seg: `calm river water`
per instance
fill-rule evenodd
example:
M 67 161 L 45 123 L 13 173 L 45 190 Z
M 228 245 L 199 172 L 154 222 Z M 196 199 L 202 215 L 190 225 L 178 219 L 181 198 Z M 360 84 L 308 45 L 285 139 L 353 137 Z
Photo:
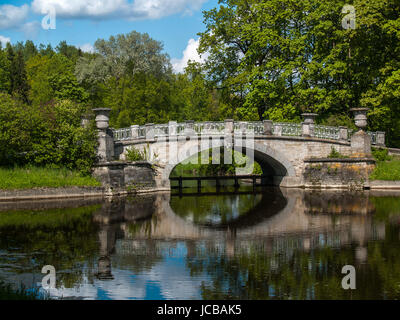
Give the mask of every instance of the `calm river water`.
M 242 187 L 237 193 L 229 193 L 230 189 L 221 189 L 221 194 L 192 194 L 195 190 L 186 190 L 182 196 L 163 194 L 105 200 L 78 200 L 25 203 L 0 203 L 0 279 L 17 287 L 40 288 L 43 276 L 41 272 L 43 266 L 50 265 L 56 269 L 56 288 L 49 291 L 51 297 L 69 299 L 400 299 L 400 193 L 355 192 L 349 193 L 331 191 L 317 192 L 298 190 L 259 189 L 253 194 L 251 188 Z M 353 265 L 356 271 L 356 290 L 343 290 L 341 283 L 344 276 L 341 272 L 344 265 Z

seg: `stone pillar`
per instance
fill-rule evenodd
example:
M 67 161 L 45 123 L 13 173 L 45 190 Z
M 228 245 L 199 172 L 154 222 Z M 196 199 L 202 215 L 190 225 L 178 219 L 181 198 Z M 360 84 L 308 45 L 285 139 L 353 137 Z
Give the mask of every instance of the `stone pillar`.
M 282 136 L 282 125 L 280 124 L 275 124 L 274 127 L 274 135 L 278 136 Z
M 177 129 L 178 123 L 175 121 L 169 121 L 169 136 L 176 136 L 177 134 Z
M 190 131 L 194 130 L 194 120 L 188 120 L 186 121 L 185 122 L 185 129 L 192 130 Z
M 348 140 L 348 128 L 346 127 L 340 126 L 339 129 L 339 140 L 343 142 L 347 142 Z
M 377 132 L 376 141 L 377 146 L 385 146 L 385 132 L 379 132 L 381 131 Z
M 145 124 L 145 135 L 146 139 L 154 139 L 154 136 L 155 132 L 153 131 L 154 125 L 154 123 L 147 123 L 149 124 Z
M 225 122 L 225 135 L 232 135 L 234 131 L 234 120 L 232 119 L 226 119 Z
M 112 109 L 106 108 L 98 108 L 93 110 L 96 116 L 95 120 L 96 122 L 96 126 L 98 130 L 98 140 L 99 144 L 98 149 L 98 156 L 100 162 L 105 162 L 112 161 L 114 157 L 114 141 L 112 132 L 109 128 L 109 115 Z
M 133 125 L 130 127 L 131 131 L 131 138 L 134 139 L 138 139 L 139 135 L 139 125 Z
M 100 249 L 100 257 L 98 260 L 98 270 L 97 277 L 101 280 L 109 280 L 113 279 L 112 271 L 111 260 L 109 256 L 114 249 L 115 243 L 115 231 L 113 227 L 108 225 L 103 225 L 100 229 L 99 235 Z
M 266 135 L 272 135 L 273 133 L 273 121 L 269 120 L 264 120 L 263 123 L 264 131 L 263 129 L 263 134 Z
M 302 136 L 305 137 L 311 137 L 312 135 L 311 136 L 311 131 L 310 124 L 303 122 L 302 125 Z
M 304 121 L 302 124 L 302 136 L 307 137 L 312 137 L 314 136 L 314 132 L 315 118 L 319 115 L 315 113 L 303 113 L 302 115 L 304 119 Z
M 356 126 L 359 128 L 359 131 L 354 134 L 351 138 L 351 143 L 352 157 L 371 157 L 371 138 L 364 130 L 367 126 L 367 116 L 368 108 L 354 108 L 350 110 L 354 113 Z
M 246 131 L 247 127 L 247 122 L 242 122 L 244 121 L 240 122 L 239 126 L 240 128 L 240 132 L 243 134 L 245 134 L 247 130 Z

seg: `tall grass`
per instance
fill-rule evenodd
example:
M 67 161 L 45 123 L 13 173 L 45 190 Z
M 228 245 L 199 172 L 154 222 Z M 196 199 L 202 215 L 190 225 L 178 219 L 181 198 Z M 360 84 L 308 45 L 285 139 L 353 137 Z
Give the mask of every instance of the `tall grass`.
M 33 188 L 48 187 L 55 188 L 76 186 L 81 187 L 90 187 L 101 186 L 101 183 L 91 176 L 83 176 L 77 171 L 73 171 L 63 168 L 60 169 L 35 167 L 26 167 L 22 168 L 16 167 L 14 168 L 0 168 L 0 190 L 30 189 Z
M 397 160 L 385 161 L 378 161 L 376 167 L 370 177 L 371 180 L 375 180 L 396 181 L 400 181 L 400 160 L 396 159 Z

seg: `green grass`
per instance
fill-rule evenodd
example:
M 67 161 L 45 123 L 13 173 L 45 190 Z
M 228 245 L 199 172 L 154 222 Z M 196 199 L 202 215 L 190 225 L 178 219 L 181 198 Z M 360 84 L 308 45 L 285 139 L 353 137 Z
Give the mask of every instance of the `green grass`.
M 77 171 L 73 171 L 65 169 L 42 168 L 36 167 L 31 167 L 21 168 L 15 167 L 17 168 L 0 168 L 0 190 L 9 190 L 26 189 L 46 187 L 53 188 L 70 187 L 74 186 L 83 187 L 90 187 L 101 186 L 101 183 L 91 176 L 83 176 Z
M 371 175 L 370 178 L 372 180 L 399 181 L 400 181 L 400 162 L 399 158 L 394 160 L 388 161 L 378 161 L 375 169 Z

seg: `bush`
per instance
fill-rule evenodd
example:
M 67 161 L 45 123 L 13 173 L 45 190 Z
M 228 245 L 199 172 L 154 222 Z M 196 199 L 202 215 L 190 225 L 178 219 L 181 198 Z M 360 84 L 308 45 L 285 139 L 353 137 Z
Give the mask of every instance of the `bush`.
M 374 158 L 378 161 L 389 161 L 393 159 L 393 157 L 391 156 L 389 156 L 388 151 L 387 149 L 380 149 L 372 148 L 372 154 Z
M 46 126 L 37 112 L 17 99 L 13 98 L 9 95 L 0 93 L 0 165 L 5 165 L 24 164 L 27 162 L 26 155 L 33 152 L 33 146 L 40 144 L 42 133 L 46 131 Z
M 51 165 L 56 168 L 67 168 L 73 170 L 77 169 L 84 174 L 89 174 L 97 158 L 96 150 L 97 144 L 97 133 L 93 123 L 87 128 L 81 128 L 81 117 L 86 110 L 80 105 L 68 100 L 58 101 L 39 107 L 26 105 L 6 94 L 0 94 L 0 165 L 4 166 L 25 165 L 31 164 L 41 166 Z
M 146 160 L 147 156 L 145 151 L 142 152 L 134 147 L 130 147 L 132 148 L 127 149 L 126 154 L 126 159 L 129 161 L 142 161 Z
M 331 147 L 331 151 L 329 155 L 328 154 L 328 158 L 333 159 L 341 159 L 348 158 L 348 157 L 343 155 L 339 152 L 333 147 Z

